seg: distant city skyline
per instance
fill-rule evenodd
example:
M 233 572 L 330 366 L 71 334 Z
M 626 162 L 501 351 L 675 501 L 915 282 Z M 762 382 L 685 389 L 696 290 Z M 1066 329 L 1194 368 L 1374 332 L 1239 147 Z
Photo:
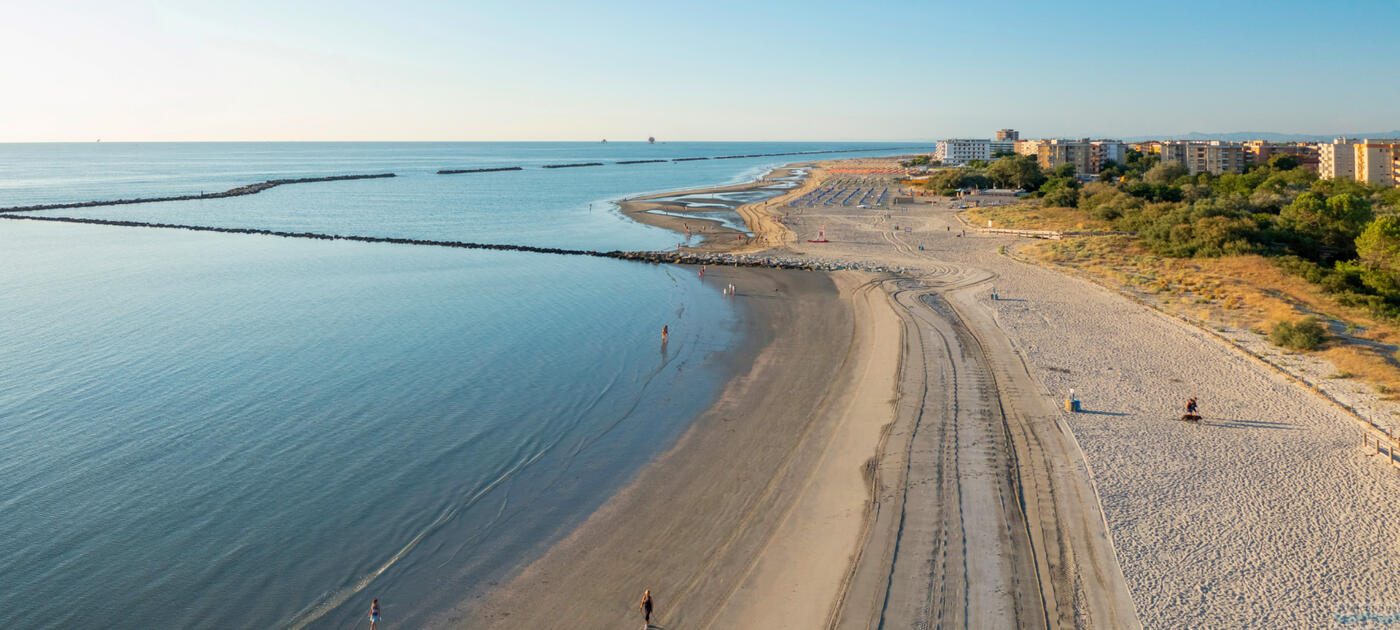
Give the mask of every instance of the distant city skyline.
M 446 140 L 706 140 L 923 141 L 949 137 L 988 137 L 1003 126 L 1022 130 L 1022 137 L 1133 137 L 1252 131 L 1313 135 L 1370 133 L 1399 128 L 1400 68 L 1394 62 L 1393 39 L 1371 29 L 1400 22 L 1400 3 L 1357 2 L 1334 6 L 1297 2 L 1219 6 L 1196 1 L 1165 4 L 1083 3 L 1073 10 L 1036 3 L 930 5 L 918 2 L 661 5 L 628 1 L 595 6 L 567 3 L 306 3 L 287 5 L 259 0 L 235 5 L 165 6 L 158 3 L 18 2 L 0 28 L 7 98 L 0 101 L 0 142 L 71 141 Z

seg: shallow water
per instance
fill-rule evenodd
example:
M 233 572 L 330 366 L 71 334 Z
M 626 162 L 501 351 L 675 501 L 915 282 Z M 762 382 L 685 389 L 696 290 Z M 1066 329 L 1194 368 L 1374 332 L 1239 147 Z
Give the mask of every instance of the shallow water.
M 601 259 L 9 220 L 0 222 L 0 319 L 0 445 L 0 558 L 5 558 L 0 603 L 12 628 L 341 627 L 358 623 L 371 597 L 379 597 L 400 627 L 411 627 L 495 581 L 577 523 L 674 439 L 714 397 L 740 355 L 744 326 L 736 306 L 688 269 Z M 623 219 L 603 206 L 620 196 L 722 183 L 752 176 L 775 158 L 437 176 L 430 171 L 517 162 L 582 161 L 597 147 L 386 145 L 102 145 L 0 145 L 0 206 L 220 189 L 271 178 L 385 170 L 405 171 L 400 179 L 287 186 L 236 199 L 69 210 L 55 214 L 608 249 L 671 246 L 682 237 Z M 639 159 L 654 147 L 608 144 L 614 159 Z M 658 344 L 663 323 L 672 329 L 668 346 Z M 701 148 L 670 145 L 671 153 L 693 153 Z M 746 154 L 779 148 L 747 144 Z

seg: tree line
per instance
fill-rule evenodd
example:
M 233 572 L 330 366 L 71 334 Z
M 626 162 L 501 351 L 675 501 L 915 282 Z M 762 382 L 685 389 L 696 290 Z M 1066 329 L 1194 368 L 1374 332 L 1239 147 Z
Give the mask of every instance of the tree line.
M 1380 316 L 1400 321 L 1400 188 L 1375 187 L 1348 178 L 1322 179 L 1315 172 L 1301 168 L 1295 157 L 1281 155 L 1241 173 L 1190 175 L 1180 162 L 1162 162 L 1155 156 L 1129 150 L 1123 163 L 1103 163 L 1098 181 L 1080 183 L 1070 164 L 1046 172 L 1029 156 L 1006 156 L 984 165 L 969 165 L 936 173 L 924 185 L 945 195 L 959 188 L 1005 187 L 1031 191 L 1044 205 L 1077 208 L 1119 230 L 1135 233 L 1154 253 L 1171 257 L 1206 257 L 1257 254 L 1271 258 L 1277 265 L 1320 286 L 1347 305 L 1363 306 Z

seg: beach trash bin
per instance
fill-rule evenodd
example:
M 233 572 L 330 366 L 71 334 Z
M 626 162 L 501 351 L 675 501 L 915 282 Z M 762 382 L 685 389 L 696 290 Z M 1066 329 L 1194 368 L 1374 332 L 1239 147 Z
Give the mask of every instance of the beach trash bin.
M 1073 413 L 1078 413 L 1080 410 L 1080 402 L 1078 399 L 1070 398 L 1065 398 L 1065 411 Z

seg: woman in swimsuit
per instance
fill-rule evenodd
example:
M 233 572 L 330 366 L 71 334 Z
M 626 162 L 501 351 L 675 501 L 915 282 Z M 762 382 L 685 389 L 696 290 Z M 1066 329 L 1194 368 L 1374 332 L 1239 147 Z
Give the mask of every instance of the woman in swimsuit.
M 639 608 L 643 611 L 645 623 L 645 628 L 651 628 L 650 619 L 653 609 L 653 601 L 649 589 L 645 589 Z

